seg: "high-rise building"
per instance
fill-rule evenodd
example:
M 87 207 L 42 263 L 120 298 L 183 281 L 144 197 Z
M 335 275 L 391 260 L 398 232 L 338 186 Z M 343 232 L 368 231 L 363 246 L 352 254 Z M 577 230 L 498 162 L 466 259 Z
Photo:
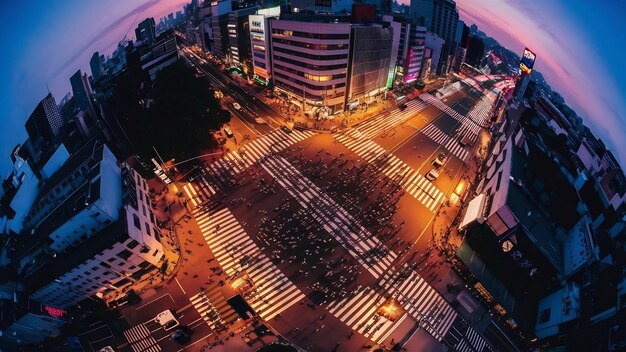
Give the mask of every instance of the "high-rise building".
M 101 57 L 97 51 L 92 55 L 90 62 L 90 66 L 92 74 L 94 81 L 96 81 L 102 77 L 104 73 L 103 70 L 103 64 L 101 60 Z
M 45 162 L 46 156 L 51 155 L 59 141 L 59 136 L 64 125 L 64 121 L 54 98 L 50 92 L 46 97 L 39 102 L 25 123 L 26 130 L 29 138 L 26 144 L 27 148 L 30 153 L 30 161 L 33 167 L 37 169 L 40 162 Z
M 256 6 L 233 11 L 229 14 L 228 29 L 228 39 L 229 43 L 227 59 L 231 64 L 237 66 L 241 65 L 246 61 L 251 59 L 250 48 L 250 32 L 249 15 L 254 14 L 258 10 Z
M 80 110 L 84 112 L 82 116 L 83 122 L 85 129 L 85 135 L 90 134 L 91 129 L 96 126 L 97 116 L 93 98 L 93 93 L 89 79 L 86 74 L 82 74 L 81 70 L 79 70 L 70 78 L 75 104 Z
M 147 18 L 140 23 L 135 30 L 136 41 L 140 41 L 143 43 L 150 44 L 154 43 L 156 36 L 155 22 L 154 18 Z
M 26 129 L 30 139 L 35 146 L 40 146 L 40 141 L 44 144 L 51 144 L 54 139 L 58 136 L 63 126 L 63 120 L 55 100 L 50 92 L 45 98 L 40 101 L 27 120 L 26 125 Z
M 419 25 L 426 26 L 430 32 L 434 33 L 445 41 L 440 59 L 437 64 L 432 64 L 437 67 L 435 71 L 437 75 L 447 74 L 448 69 L 449 56 L 454 55 L 457 42 L 457 35 L 458 21 L 459 17 L 454 0 L 411 0 L 410 11 L 411 18 L 415 19 Z
M 349 64 L 348 68 L 349 76 L 347 90 L 346 105 L 363 102 L 369 103 L 372 98 L 386 90 L 390 71 L 396 58 L 396 52 L 392 52 L 393 30 L 391 27 L 374 24 L 368 25 L 351 25 L 350 41 Z
M 481 60 L 484 54 L 484 44 L 482 39 L 478 36 L 470 35 L 468 37 L 467 44 L 466 63 L 474 67 L 479 68 Z
M 426 33 L 425 40 L 425 46 L 429 51 L 430 56 L 428 56 L 430 62 L 428 71 L 422 70 L 422 77 L 428 77 L 437 74 L 437 64 L 441 61 L 445 44 L 445 40 L 444 40 L 435 34 L 430 32 Z
M 264 84 L 268 84 L 271 77 L 271 26 L 270 21 L 280 15 L 280 6 L 270 8 L 257 10 L 257 14 L 249 15 L 250 36 L 252 64 L 253 65 L 254 79 Z
M 272 76 L 275 87 L 282 93 L 293 97 L 294 102 L 301 102 L 305 111 L 311 110 L 315 108 L 328 107 L 331 112 L 343 109 L 346 99 L 351 25 L 347 22 L 332 23 L 314 22 L 308 22 L 301 18 L 297 20 L 287 20 L 281 19 L 271 21 L 272 65 Z
M 424 59 L 425 41 L 427 31 L 426 27 L 416 25 L 415 22 L 411 22 L 408 18 L 400 17 L 384 16 L 383 20 L 390 23 L 394 31 L 394 36 L 398 36 L 397 56 L 395 62 L 396 79 L 401 79 L 405 84 L 419 79 Z
M 46 181 L 25 220 L 26 231 L 30 233 L 29 243 L 19 254 L 20 271 L 31 299 L 59 309 L 65 309 L 85 299 L 98 298 L 108 302 L 125 295 L 128 290 L 143 282 L 148 281 L 152 273 L 160 267 L 164 254 L 156 221 L 151 209 L 146 181 L 126 163 L 119 163 L 107 146 L 93 140 L 76 153 L 55 173 Z
M 154 46 L 152 45 L 150 53 L 146 54 L 141 57 L 141 68 L 149 74 L 150 79 L 154 80 L 158 71 L 177 61 L 179 58 L 176 41 L 176 37 L 172 29 L 171 29 L 157 36 Z

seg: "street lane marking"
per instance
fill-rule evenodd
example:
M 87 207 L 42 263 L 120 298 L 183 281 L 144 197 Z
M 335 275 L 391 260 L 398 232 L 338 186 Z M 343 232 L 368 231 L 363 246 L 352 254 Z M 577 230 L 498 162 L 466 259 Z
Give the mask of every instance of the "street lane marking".
M 137 310 L 141 309 L 150 304 L 153 303 L 158 300 L 162 299 L 162 298 L 167 296 L 171 299 L 173 303 L 176 303 L 174 299 L 173 299 L 169 293 L 167 293 L 139 307 L 135 308 L 135 310 Z
M 178 277 L 175 277 L 175 281 L 176 281 L 179 287 L 183 293 L 184 294 L 186 295 L 186 291 L 185 291 L 180 283 L 177 278 Z

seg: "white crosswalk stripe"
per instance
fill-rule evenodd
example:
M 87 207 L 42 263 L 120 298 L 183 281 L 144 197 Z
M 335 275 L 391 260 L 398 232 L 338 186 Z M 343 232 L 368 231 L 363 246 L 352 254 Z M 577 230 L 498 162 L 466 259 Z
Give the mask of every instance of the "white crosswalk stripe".
M 190 202 L 195 206 L 202 203 L 215 194 L 218 190 L 228 188 L 233 182 L 236 175 L 252 165 L 269 152 L 277 152 L 308 138 L 316 134 L 311 131 L 303 131 L 293 130 L 289 133 L 277 129 L 269 133 L 251 141 L 240 148 L 240 150 L 234 150 L 227 153 L 220 159 L 213 162 L 201 170 L 200 174 L 192 180 L 193 186 L 183 187 L 185 193 L 189 199 L 195 199 Z
M 394 321 L 388 319 L 377 313 L 378 309 L 387 301 L 384 297 L 368 287 L 363 287 L 356 290 L 349 297 L 329 303 L 326 307 L 329 312 L 357 332 L 377 343 L 383 340 L 393 332 L 406 316 L 404 314 Z
M 447 134 L 435 126 L 430 124 L 420 131 L 425 135 L 434 141 L 438 144 L 443 146 L 450 154 L 458 158 L 465 163 L 468 153 L 468 152 L 459 142 L 456 138 L 451 137 Z
M 454 339 L 454 350 L 461 352 L 478 352 L 493 351 L 493 349 L 483 337 L 473 328 L 464 321 L 457 321 L 451 330 L 448 337 Z
M 133 352 L 154 351 L 160 351 L 161 349 L 156 340 L 151 336 L 150 331 L 146 328 L 144 324 L 140 324 L 124 331 L 123 334 L 128 341 L 131 345 Z
M 399 109 L 395 109 L 388 113 L 383 114 L 382 116 L 370 119 L 356 126 L 354 129 L 358 130 L 364 137 L 372 139 L 374 138 L 388 129 L 400 123 L 401 123 L 428 107 L 423 101 L 416 99 L 406 102 L 407 107 L 403 111 Z
M 456 311 L 446 302 L 442 296 L 421 277 L 416 272 L 405 266 L 400 270 L 395 273 L 385 276 L 381 282 L 381 286 L 385 288 L 403 307 L 408 314 L 415 319 L 421 322 L 421 326 L 433 336 L 441 341 L 448 331 L 457 316 Z
M 237 313 L 232 309 L 220 291 L 219 285 L 215 284 L 208 289 L 190 297 L 190 300 L 196 310 L 209 326 L 214 330 L 220 330 L 224 329 L 238 319 Z
M 420 99 L 434 106 L 460 122 L 460 127 L 458 127 L 456 135 L 459 141 L 467 136 L 472 143 L 476 141 L 480 131 L 482 128 L 486 127 L 487 121 L 493 109 L 494 100 L 487 93 L 491 90 L 485 90 L 485 94 L 481 98 L 473 107 L 465 117 L 435 97 L 427 93 L 420 95 Z
M 301 204 L 303 208 L 310 210 L 312 217 L 349 252 L 377 279 L 388 270 L 396 255 L 377 239 L 344 209 L 292 166 L 288 161 L 281 157 L 271 157 L 265 159 L 261 164 L 266 171 Z
M 374 164 L 379 165 L 379 169 L 383 174 L 392 179 L 399 181 L 404 189 L 432 212 L 446 199 L 443 193 L 417 171 L 411 169 L 408 165 L 376 143 L 369 139 L 364 138 L 358 131 L 348 131 L 344 133 L 334 135 L 337 140 L 365 160 Z
M 297 302 L 304 298 L 303 294 L 261 251 L 250 237 L 246 233 L 232 214 L 226 207 L 213 212 L 207 212 L 202 210 L 195 212 L 196 219 L 205 239 L 215 256 L 218 262 L 229 277 L 241 272 L 247 273 L 253 282 L 257 292 L 247 298 L 248 303 L 262 319 L 268 320 L 279 314 Z

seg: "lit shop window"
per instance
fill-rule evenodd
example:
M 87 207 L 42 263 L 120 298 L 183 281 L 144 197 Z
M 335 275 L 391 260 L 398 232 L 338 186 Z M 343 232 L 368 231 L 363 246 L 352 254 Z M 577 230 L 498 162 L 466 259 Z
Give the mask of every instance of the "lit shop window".
M 304 77 L 312 81 L 323 82 L 329 81 L 332 80 L 332 76 L 330 75 L 326 75 L 320 76 L 306 73 L 305 72 Z

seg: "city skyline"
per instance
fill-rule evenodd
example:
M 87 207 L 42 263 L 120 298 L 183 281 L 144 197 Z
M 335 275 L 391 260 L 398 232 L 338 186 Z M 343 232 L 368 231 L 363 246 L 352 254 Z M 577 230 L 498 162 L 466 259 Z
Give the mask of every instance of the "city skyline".
M 89 3 L 70 0 L 45 7 L 35 3 L 1 5 L 6 71 L 0 89 L 0 108 L 4 109 L 0 172 L 0 346 L 1 350 L 94 352 L 223 351 L 442 351 L 471 352 L 548 350 L 620 351 L 626 347 L 626 177 L 620 161 L 626 159 L 624 99 L 618 7 L 559 0 L 541 6 L 507 0 L 490 0 L 476 4 L 468 0 L 411 0 L 410 6 L 378 0 L 292 0 L 269 3 L 262 0 L 141 0 L 137 2 Z
M 626 74 L 617 69 L 621 57 L 619 44 L 612 55 L 593 54 L 606 45 L 611 45 L 610 32 L 617 33 L 619 28 L 609 28 L 601 25 L 583 26 L 582 21 L 600 24 L 605 20 L 604 13 L 610 19 L 606 22 L 616 27 L 620 25 L 616 18 L 621 11 L 610 11 L 611 4 L 599 2 L 598 7 L 605 11 L 585 12 L 581 1 L 542 4 L 542 11 L 535 10 L 531 4 L 500 0 L 477 3 L 465 0 L 458 0 L 457 5 L 461 19 L 468 25 L 477 24 L 482 31 L 517 53 L 521 53 L 526 45 L 538 54 L 536 68 L 543 73 L 548 82 L 605 142 L 622 164 L 626 161 L 626 139 L 621 137 L 626 134 L 626 89 L 618 89 L 619 77 L 626 79 Z M 13 23 L 15 28 L 28 17 L 14 13 L 30 11 L 39 19 L 47 15 L 57 21 L 52 23 L 52 30 L 46 34 L 44 25 L 36 25 L 32 32 L 24 34 L 26 47 L 13 50 L 15 56 L 3 59 L 17 69 L 6 75 L 1 90 L 0 104 L 8 113 L 5 117 L 12 133 L 3 135 L 0 152 L 6 154 L 26 136 L 22 125 L 32 109 L 50 90 L 58 103 L 70 89 L 69 76 L 79 69 L 90 74 L 89 57 L 96 51 L 110 55 L 128 28 L 132 28 L 146 17 L 158 18 L 181 9 L 185 1 L 150 0 L 142 2 L 116 2 L 113 6 L 72 1 L 55 4 L 45 13 L 37 12 L 37 5 L 26 3 L 2 12 L 7 18 L 3 23 Z M 65 36 L 54 33 L 75 34 L 72 27 L 54 13 L 83 18 L 79 25 L 88 25 L 88 29 L 73 41 L 62 40 Z M 44 35 L 49 47 L 38 48 L 35 39 Z M 558 39 L 569 32 L 574 33 L 563 46 Z M 46 67 L 42 72 L 26 72 L 27 67 Z M 100 14 L 95 22 L 84 14 L 90 12 Z M 20 51 L 33 59 L 19 62 Z M 67 50 L 53 50 L 58 44 L 67 45 Z M 566 57 L 582 53 L 580 61 Z M 586 76 L 586 69 L 596 69 L 596 74 Z M 604 64 L 594 64 L 594 60 L 602 60 Z M 523 36 L 524 25 L 529 35 Z M 7 171 L 4 167 L 0 167 L 0 174 Z M 128 37 L 135 37 L 131 29 Z M 551 50 L 549 45 L 555 45 L 556 50 Z M 589 84 L 599 89 L 589 89 Z M 587 51 L 593 45 L 600 46 Z M 579 85 L 576 80 L 583 80 Z
M 91 76 L 89 61 L 92 54 L 97 51 L 107 56 L 112 54 L 120 40 L 127 34 L 129 39 L 134 39 L 136 25 L 147 17 L 159 18 L 171 12 L 181 11 L 186 1 L 147 0 L 143 1 L 105 3 L 97 2 L 66 1 L 48 4 L 45 8 L 34 2 L 25 2 L 17 4 L 1 3 L 0 19 L 9 30 L 3 31 L 1 35 L 11 54 L 3 57 L 0 62 L 11 70 L 4 72 L 0 90 L 0 106 L 5 112 L 2 123 L 9 127 L 3 130 L 0 146 L 0 153 L 7 156 L 15 145 L 24 141 L 26 134 L 24 123 L 38 102 L 51 92 L 58 104 L 71 89 L 69 78 L 79 69 Z M 0 165 L 0 175 L 5 175 L 8 170 L 6 165 Z

